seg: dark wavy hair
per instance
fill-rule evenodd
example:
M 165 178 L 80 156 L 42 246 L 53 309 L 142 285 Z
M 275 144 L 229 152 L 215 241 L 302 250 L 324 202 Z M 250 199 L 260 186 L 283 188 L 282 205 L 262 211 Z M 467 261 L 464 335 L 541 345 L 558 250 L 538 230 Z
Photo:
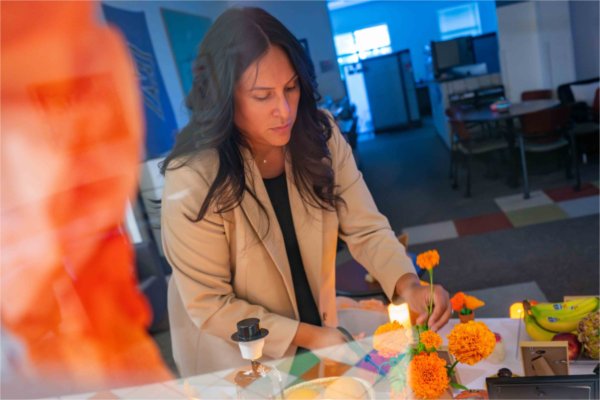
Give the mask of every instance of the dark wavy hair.
M 300 97 L 296 119 L 287 148 L 290 154 L 294 181 L 304 201 L 315 208 L 333 210 L 344 201 L 334 193 L 334 175 L 327 143 L 332 133 L 331 123 L 326 114 L 317 109 L 318 94 L 314 68 L 302 45 L 282 23 L 261 8 L 230 8 L 219 16 L 206 34 L 201 44 L 193 69 L 193 87 L 186 100 L 186 105 L 191 111 L 191 120 L 177 136 L 174 147 L 161 166 L 161 173 L 184 166 L 204 149 L 216 149 L 219 157 L 219 169 L 196 216 L 190 220 L 197 222 L 205 216 L 210 205 L 214 202 L 217 212 L 224 213 L 239 205 L 246 191 L 256 200 L 264 212 L 264 208 L 246 181 L 245 167 L 240 147 L 250 147 L 234 124 L 234 90 L 243 72 L 254 62 L 264 55 L 271 46 L 278 46 L 286 52 L 297 74 L 300 87 Z

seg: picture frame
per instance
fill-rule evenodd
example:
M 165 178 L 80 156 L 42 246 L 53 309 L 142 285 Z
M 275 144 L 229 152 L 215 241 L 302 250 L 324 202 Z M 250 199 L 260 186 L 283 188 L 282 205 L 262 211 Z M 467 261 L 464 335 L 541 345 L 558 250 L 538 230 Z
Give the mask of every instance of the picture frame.
M 562 341 L 522 341 L 519 346 L 524 374 L 526 377 L 539 376 L 554 376 L 569 375 L 568 343 Z
M 450 353 L 447 346 L 441 346 L 437 351 L 438 355 L 443 359 L 446 361 L 447 365 L 451 365 L 454 363 L 455 359 Z M 454 375 L 451 380 L 451 383 L 460 384 L 462 385 L 458 370 L 455 367 L 454 371 Z

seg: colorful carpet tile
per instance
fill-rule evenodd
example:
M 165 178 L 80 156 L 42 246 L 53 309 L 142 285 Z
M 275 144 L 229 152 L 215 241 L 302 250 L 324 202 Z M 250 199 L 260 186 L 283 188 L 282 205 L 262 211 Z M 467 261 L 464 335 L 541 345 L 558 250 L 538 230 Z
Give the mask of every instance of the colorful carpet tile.
M 459 236 L 475 235 L 493 231 L 509 229 L 513 227 L 510 221 L 504 213 L 498 213 L 455 220 L 454 223 Z
M 560 202 L 559 205 L 564 212 L 570 217 L 573 218 L 585 216 L 590 215 L 598 214 L 600 205 L 600 199 L 598 195 L 593 196 Z
M 513 226 L 517 228 L 536 224 L 555 221 L 568 218 L 568 215 L 556 204 L 548 204 L 529 208 L 512 211 L 506 213 L 507 217 L 511 222 Z
M 592 196 L 597 196 L 600 191 L 597 186 L 588 183 L 583 185 L 582 186 L 580 191 L 576 191 L 570 186 L 561 188 L 546 190 L 546 193 L 553 201 L 558 202 L 570 200 Z
M 501 197 L 494 200 L 501 210 L 506 213 L 512 211 L 520 210 L 540 206 L 553 204 L 553 200 L 542 191 L 531 191 L 529 199 L 524 199 L 521 193 L 509 196 Z
M 494 199 L 500 211 L 495 213 L 448 221 L 427 224 L 405 228 L 403 232 L 409 235 L 409 244 L 412 245 L 457 238 L 472 235 L 478 235 L 490 232 L 528 226 L 543 223 L 598 214 L 600 210 L 598 182 L 584 183 L 580 191 L 575 191 L 572 186 L 568 186 L 544 190 L 532 191 L 530 199 L 524 199 L 521 193 Z
M 442 222 L 417 226 L 404 229 L 403 232 L 409 235 L 409 244 L 411 245 L 435 241 L 457 238 L 458 234 L 454 225 L 453 221 L 446 221 Z

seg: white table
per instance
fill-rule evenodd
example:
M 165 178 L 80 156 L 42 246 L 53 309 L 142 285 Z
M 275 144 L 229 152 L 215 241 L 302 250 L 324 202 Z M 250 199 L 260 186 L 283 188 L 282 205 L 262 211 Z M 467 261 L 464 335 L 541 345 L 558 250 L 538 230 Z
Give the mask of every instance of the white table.
M 120 399 L 149 399 L 153 398 L 168 399 L 194 398 L 209 399 L 237 399 L 236 389 L 231 380 L 234 369 L 227 370 L 176 380 L 135 387 L 116 389 L 99 393 L 90 393 L 61 397 L 67 399 L 115 398 Z M 482 318 L 478 321 L 485 322 L 490 329 L 502 336 L 506 352 L 505 359 L 498 365 L 485 360 L 473 366 L 458 364 L 457 370 L 462 384 L 472 389 L 485 389 L 485 377 L 495 374 L 499 368 L 505 367 L 519 375 L 524 374 L 516 348 L 517 342 L 529 339 L 522 326 L 520 330 L 520 337 L 517 337 L 519 321 L 502 318 L 486 319 Z M 388 399 L 390 391 L 388 381 L 375 373 L 358 367 L 350 367 L 341 374 L 361 378 L 372 384 L 376 398 Z M 326 359 L 352 366 L 361 358 L 346 346 L 337 346 L 313 352 L 322 360 Z M 386 317 L 362 313 L 345 312 L 344 320 L 353 322 L 355 328 L 359 327 L 372 334 L 380 322 Z M 298 378 L 288 373 L 292 360 L 285 359 L 264 363 L 270 365 L 276 365 L 282 376 L 285 386 L 288 386 Z M 571 374 L 591 374 L 595 364 L 586 364 L 571 364 L 570 369 Z M 447 345 L 446 336 L 458 321 L 453 319 L 439 332 Z M 357 341 L 367 352 L 370 348 L 371 337 Z M 320 363 L 313 367 L 315 373 L 323 373 L 328 366 Z

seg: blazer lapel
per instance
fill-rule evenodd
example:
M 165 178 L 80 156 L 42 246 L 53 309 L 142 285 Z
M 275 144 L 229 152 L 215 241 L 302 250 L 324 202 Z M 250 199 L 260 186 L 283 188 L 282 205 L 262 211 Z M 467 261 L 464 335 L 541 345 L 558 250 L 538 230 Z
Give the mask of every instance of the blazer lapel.
M 305 271 L 313 296 L 320 310 L 320 295 L 322 284 L 321 278 L 323 257 L 323 210 L 311 206 L 304 203 L 298 189 L 294 183 L 290 157 L 286 157 L 286 177 L 295 231 Z
M 265 247 L 281 275 L 293 307 L 297 319 L 299 316 L 291 272 L 286 251 L 282 232 L 272 206 L 261 175 L 251 154 L 248 150 L 242 148 L 241 151 L 245 160 L 246 174 L 246 183 L 255 193 L 258 199 L 264 206 L 269 219 L 269 225 L 266 220 L 264 212 L 250 194 L 245 192 L 240 205 L 245 215 L 257 236 Z

